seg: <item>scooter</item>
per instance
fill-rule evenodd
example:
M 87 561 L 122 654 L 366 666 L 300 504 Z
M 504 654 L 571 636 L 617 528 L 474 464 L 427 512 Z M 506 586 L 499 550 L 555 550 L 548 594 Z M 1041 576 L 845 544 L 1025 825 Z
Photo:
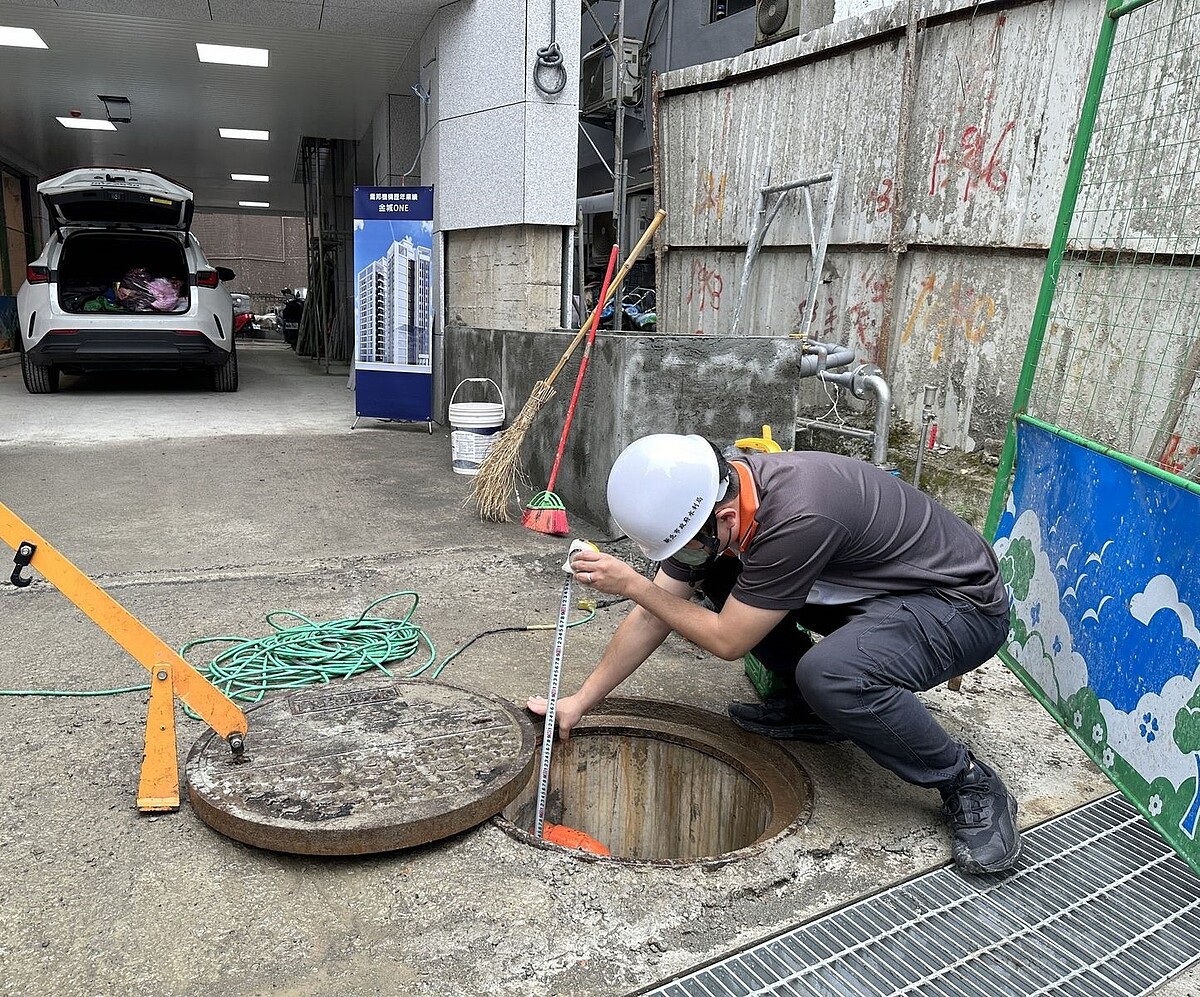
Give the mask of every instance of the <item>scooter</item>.
M 234 315 L 234 337 L 253 338 L 259 331 L 255 316 L 252 312 L 247 312 Z

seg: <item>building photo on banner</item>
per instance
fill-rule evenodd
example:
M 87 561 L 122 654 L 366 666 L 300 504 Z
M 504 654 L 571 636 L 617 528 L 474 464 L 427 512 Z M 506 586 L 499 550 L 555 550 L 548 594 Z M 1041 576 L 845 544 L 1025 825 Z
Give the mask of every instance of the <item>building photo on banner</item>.
M 354 355 L 355 418 L 432 422 L 432 251 L 433 187 L 354 187 L 355 350 Z

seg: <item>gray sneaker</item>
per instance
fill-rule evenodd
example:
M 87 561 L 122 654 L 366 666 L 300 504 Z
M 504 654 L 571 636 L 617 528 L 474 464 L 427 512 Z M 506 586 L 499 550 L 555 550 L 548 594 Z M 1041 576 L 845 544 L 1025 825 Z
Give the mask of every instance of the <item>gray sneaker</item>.
M 970 768 L 942 791 L 945 818 L 953 836 L 952 852 L 955 863 L 962 872 L 970 874 L 996 873 L 1014 868 L 1022 848 L 1020 832 L 1016 825 L 1017 803 L 993 769 L 972 756 Z

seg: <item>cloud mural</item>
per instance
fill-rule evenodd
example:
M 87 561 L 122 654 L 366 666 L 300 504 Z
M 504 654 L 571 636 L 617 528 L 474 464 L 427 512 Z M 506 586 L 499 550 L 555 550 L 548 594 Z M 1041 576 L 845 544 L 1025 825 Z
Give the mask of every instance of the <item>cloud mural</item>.
M 1180 536 L 1191 536 L 1200 514 L 1200 496 L 1025 423 L 1019 424 L 1017 474 L 994 544 L 1010 594 L 1014 630 L 1003 655 L 1043 697 L 1053 715 L 1199 873 L 1200 853 L 1194 836 L 1200 821 L 1200 635 L 1192 605 L 1200 605 L 1200 570 Z
M 994 547 L 1004 570 L 1018 555 L 1012 544 L 1025 541 L 1032 556 L 1032 569 L 1024 586 L 1010 586 L 1011 607 L 1018 620 L 1028 621 L 1023 628 L 1016 628 L 1008 649 L 1043 690 L 1056 702 L 1065 701 L 1089 683 L 1086 660 L 1074 650 L 1071 628 L 1061 610 L 1058 583 L 1042 544 L 1040 524 L 1036 511 L 1026 510 L 1018 519 L 1009 537 L 998 539 Z M 1006 579 L 1012 576 L 1006 570 Z
M 1190 607 L 1180 601 L 1174 580 L 1170 576 L 1161 574 L 1151 579 L 1144 591 L 1134 595 L 1130 602 L 1130 611 L 1134 618 L 1147 626 L 1158 611 L 1165 610 L 1173 613 L 1179 618 L 1182 629 L 1182 636 L 1200 648 L 1200 632 L 1196 627 L 1193 613 Z

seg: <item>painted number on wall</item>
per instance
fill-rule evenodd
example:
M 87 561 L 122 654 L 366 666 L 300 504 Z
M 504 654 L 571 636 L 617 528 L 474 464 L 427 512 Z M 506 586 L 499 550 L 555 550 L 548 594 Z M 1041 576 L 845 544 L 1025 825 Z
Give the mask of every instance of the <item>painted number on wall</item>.
M 1003 127 L 993 142 L 976 125 L 965 128 L 960 135 L 957 149 L 947 148 L 945 130 L 940 129 L 931 167 L 929 194 L 932 196 L 949 185 L 952 173 L 957 168 L 966 172 L 962 201 L 969 201 L 973 193 L 982 186 L 993 192 L 1002 192 L 1006 187 L 1010 176 L 1001 164 L 1006 158 L 1005 141 L 1015 128 L 1015 121 L 1010 120 Z
M 894 207 L 893 180 L 889 178 L 884 178 L 877 187 L 869 192 L 866 199 L 868 217 L 884 216 L 892 213 Z
M 1177 474 L 1189 474 L 1200 456 L 1200 448 L 1194 443 L 1184 444 L 1180 434 L 1171 434 L 1166 447 L 1159 461 L 1159 467 Z
M 980 344 L 989 334 L 989 323 L 994 319 L 999 307 L 997 300 L 990 295 L 980 292 L 959 280 L 938 282 L 937 274 L 930 273 L 922 283 L 915 302 L 905 322 L 901 342 L 907 345 L 915 329 L 933 329 L 935 336 L 930 361 L 936 365 L 944 352 L 946 335 L 960 333 L 967 343 Z
M 882 309 L 875 307 L 886 303 L 890 297 L 891 279 L 885 274 L 879 275 L 873 271 L 862 273 L 861 282 L 868 300 L 855 302 L 847 308 L 846 313 L 855 334 L 859 352 L 866 355 L 873 362 L 877 360 L 878 340 L 878 330 Z
M 697 327 L 693 332 L 698 335 L 703 333 L 703 319 L 706 308 L 714 312 L 720 311 L 723 282 L 722 274 L 708 266 L 707 262 L 695 261 L 692 266 L 691 279 L 686 301 L 690 305 L 698 299 L 698 312 Z

